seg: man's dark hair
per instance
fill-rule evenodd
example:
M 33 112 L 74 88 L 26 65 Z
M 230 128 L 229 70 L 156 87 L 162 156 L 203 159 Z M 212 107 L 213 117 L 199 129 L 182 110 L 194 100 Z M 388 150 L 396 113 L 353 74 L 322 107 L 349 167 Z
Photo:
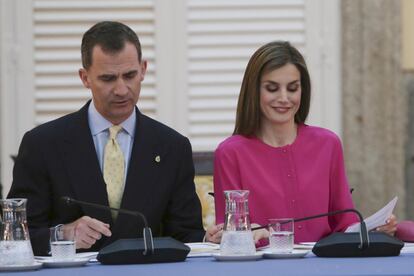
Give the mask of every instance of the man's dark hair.
M 108 53 L 116 53 L 121 51 L 125 46 L 126 41 L 127 42 L 131 43 L 136 47 L 138 55 L 138 61 L 141 62 L 142 55 L 140 42 L 138 37 L 134 31 L 126 25 L 119 22 L 108 21 L 104 21 L 98 23 L 93 26 L 83 35 L 81 48 L 82 64 L 85 69 L 88 69 L 92 64 L 92 53 L 93 49 L 96 45 L 100 46 L 103 52 Z

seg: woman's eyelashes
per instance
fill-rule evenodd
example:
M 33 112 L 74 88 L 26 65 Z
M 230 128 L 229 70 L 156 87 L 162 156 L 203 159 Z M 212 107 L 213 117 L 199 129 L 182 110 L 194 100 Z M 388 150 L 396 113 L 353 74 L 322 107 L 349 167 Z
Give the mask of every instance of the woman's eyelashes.
M 277 84 L 266 84 L 265 87 L 266 90 L 270 92 L 275 92 L 279 89 L 279 85 Z
M 291 92 L 296 92 L 298 90 L 299 86 L 299 84 L 297 83 L 292 83 L 294 84 L 289 84 L 287 88 L 288 91 Z
M 269 83 L 265 85 L 265 89 L 270 92 L 276 92 L 280 89 L 280 85 L 275 83 Z M 292 84 L 288 84 L 287 89 L 287 91 L 292 92 L 296 92 L 298 89 L 300 85 L 300 84 L 296 82 Z

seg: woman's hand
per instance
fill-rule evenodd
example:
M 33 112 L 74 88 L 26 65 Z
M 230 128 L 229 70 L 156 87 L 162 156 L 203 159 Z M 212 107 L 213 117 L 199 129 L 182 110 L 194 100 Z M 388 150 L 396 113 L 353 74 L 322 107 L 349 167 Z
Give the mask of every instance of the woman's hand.
M 256 245 L 261 239 L 269 238 L 270 235 L 268 230 L 266 229 L 261 229 L 253 231 L 253 238 Z M 252 228 L 255 227 L 259 227 L 260 225 L 253 223 L 251 226 Z
M 216 225 L 208 227 L 206 231 L 205 237 L 205 241 L 208 242 L 216 243 L 220 243 L 222 237 L 224 224 L 218 224 L 220 225 Z M 262 239 L 269 238 L 269 233 L 267 229 L 260 229 L 252 232 L 253 234 L 253 238 L 255 243 L 257 243 Z M 252 224 L 251 227 L 258 227 L 261 225 L 256 224 Z
M 397 229 L 397 218 L 393 214 L 387 219 L 386 224 L 381 226 L 376 229 L 378 231 L 383 232 L 392 236 L 394 236 Z
M 206 242 L 219 243 L 221 242 L 221 236 L 222 238 L 224 224 L 222 223 L 223 224 L 214 225 L 207 228 L 205 236 L 205 240 Z

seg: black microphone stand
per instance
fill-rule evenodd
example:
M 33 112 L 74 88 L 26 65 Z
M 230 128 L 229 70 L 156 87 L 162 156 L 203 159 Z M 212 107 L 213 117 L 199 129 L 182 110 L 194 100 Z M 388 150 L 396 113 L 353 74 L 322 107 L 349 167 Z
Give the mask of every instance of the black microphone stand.
M 360 232 L 359 230 L 360 238 L 360 245 L 358 246 L 361 250 L 366 249 L 369 245 L 369 237 L 365 222 L 364 221 L 363 217 L 360 212 L 354 209 L 345 209 L 343 210 L 339 210 L 326 213 L 307 217 L 302 218 L 294 219 L 294 222 L 298 222 L 307 220 L 317 218 L 328 216 L 331 216 L 343 213 L 352 212 L 357 214 L 359 218 L 360 222 Z
M 352 212 L 358 215 L 360 222 L 360 231 L 357 233 L 348 233 L 336 232 L 318 241 L 315 245 L 312 250 L 315 255 L 321 257 L 363 257 L 398 256 L 404 244 L 403 242 L 387 234 L 380 232 L 368 232 L 363 218 L 359 211 L 352 209 L 345 209 L 301 218 L 293 219 L 294 222 L 298 222 L 327 216 L 331 216 L 343 213 Z M 256 227 L 251 229 L 253 230 L 267 228 L 269 225 Z
M 138 217 L 142 219 L 144 223 L 143 238 L 129 239 L 118 239 L 100 250 L 97 259 L 103 264 L 133 264 L 152 263 L 175 262 L 184 261 L 190 251 L 190 248 L 181 242 L 169 237 L 161 237 L 153 238 L 151 229 L 148 227 L 148 223 L 145 215 L 137 211 L 133 211 L 122 209 L 113 208 L 102 205 L 73 199 L 69 197 L 63 197 L 61 198 L 66 204 L 75 203 L 83 206 L 87 206 L 104 210 L 113 211 Z
M 66 204 L 76 203 L 77 204 L 93 207 L 98 209 L 114 211 L 121 213 L 127 214 L 140 217 L 144 221 L 143 235 L 145 250 L 143 251 L 143 255 L 150 255 L 154 253 L 154 245 L 152 233 L 151 229 L 148 226 L 147 220 L 145 216 L 141 213 L 139 212 L 122 209 L 114 208 L 108 206 L 104 206 L 97 204 L 81 201 L 68 197 L 62 197 L 62 200 L 64 200 Z

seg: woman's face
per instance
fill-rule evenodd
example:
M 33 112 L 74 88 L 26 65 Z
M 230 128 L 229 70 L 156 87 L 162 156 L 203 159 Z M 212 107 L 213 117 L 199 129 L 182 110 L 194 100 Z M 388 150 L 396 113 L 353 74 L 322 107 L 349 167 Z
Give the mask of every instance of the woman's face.
M 301 99 L 301 92 L 300 73 L 296 66 L 292 64 L 287 64 L 279 68 L 269 72 L 263 75 L 260 82 L 260 103 L 262 127 L 269 125 L 277 125 L 294 124 L 294 117 L 299 108 Z

